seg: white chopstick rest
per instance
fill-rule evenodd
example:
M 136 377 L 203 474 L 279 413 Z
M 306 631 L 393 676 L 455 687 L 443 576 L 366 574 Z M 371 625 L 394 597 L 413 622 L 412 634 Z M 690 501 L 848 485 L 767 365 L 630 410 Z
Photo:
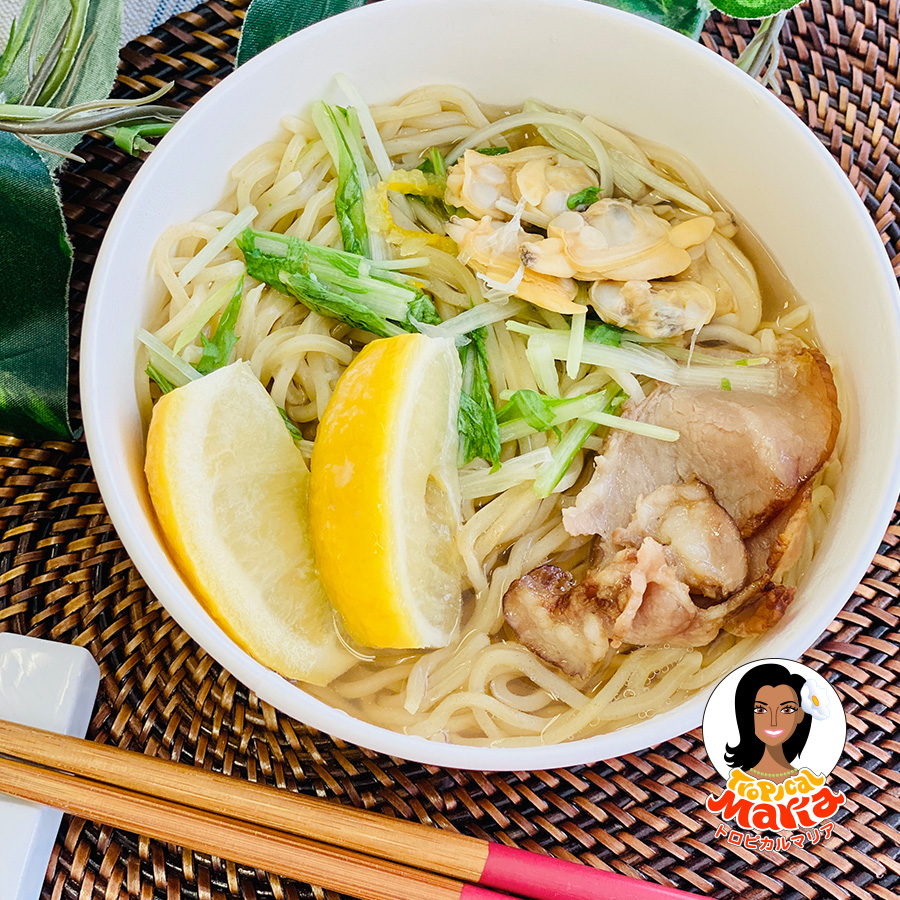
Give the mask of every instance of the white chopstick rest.
M 80 647 L 0 632 L 0 719 L 11 721 L 77 737 L 85 737 L 99 686 L 100 674 L 99 667 L 89 652 Z M 6 797 L 0 799 L 0 900 L 38 900 L 62 817 L 62 812 L 47 807 Z

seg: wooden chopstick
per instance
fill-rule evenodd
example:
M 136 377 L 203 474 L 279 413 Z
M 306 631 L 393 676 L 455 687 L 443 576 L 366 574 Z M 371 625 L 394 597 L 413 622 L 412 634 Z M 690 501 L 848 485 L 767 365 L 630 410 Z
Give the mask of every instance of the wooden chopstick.
M 263 854 L 254 861 L 231 855 L 237 861 L 309 881 L 368 900 L 413 896 L 429 900 L 473 900 L 474 883 L 540 900 L 680 900 L 690 895 L 679 890 L 382 815 L 152 757 L 0 720 L 0 753 L 19 759 L 17 774 L 26 762 L 75 774 L 79 779 L 31 766 L 31 795 L 23 796 L 19 779 L 9 777 L 11 763 L 4 763 L 0 772 L 0 791 L 66 809 L 81 816 L 220 856 L 250 851 Z M 366 870 L 361 882 L 337 884 L 329 875 L 338 857 Z M 361 893 L 373 871 L 384 872 L 384 879 L 405 879 L 405 893 L 392 886 L 387 894 Z M 185 828 L 180 837 L 159 832 L 161 807 L 177 809 Z M 41 787 L 52 778 L 78 795 L 77 806 L 61 806 L 58 795 Z M 216 831 L 216 840 L 201 847 L 193 836 L 198 823 L 208 822 Z M 112 821 L 106 811 L 113 808 L 95 801 L 101 792 L 121 799 L 120 819 Z M 287 870 L 282 860 L 289 857 L 304 870 L 299 874 Z M 414 895 L 407 891 L 419 876 L 428 876 Z M 305 852 L 280 853 L 285 841 Z M 127 810 L 139 810 L 140 820 L 126 819 Z M 263 846 L 275 835 L 277 839 L 267 850 Z M 234 834 L 236 843 L 224 841 L 229 833 Z M 499 896 L 486 890 L 484 900 Z M 341 868 L 341 877 L 351 877 Z
M 261 824 L 274 829 L 408 865 L 423 867 L 426 860 L 431 870 L 460 880 L 477 881 L 487 857 L 489 843 L 481 840 L 254 783 L 170 761 L 0 720 L 0 753 L 192 807 Z
M 405 897 L 427 900 L 515 900 L 512 897 L 429 872 L 301 838 L 275 830 L 158 799 L 118 787 L 0 757 L 0 790 L 19 798 L 47 804 L 82 817 L 247 865 L 278 873 L 365 900 L 394 900 Z

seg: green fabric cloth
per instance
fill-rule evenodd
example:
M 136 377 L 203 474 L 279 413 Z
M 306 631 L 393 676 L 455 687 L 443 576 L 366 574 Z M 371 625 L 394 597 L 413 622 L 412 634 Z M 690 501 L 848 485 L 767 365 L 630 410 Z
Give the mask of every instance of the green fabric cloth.
M 610 7 L 632 13 L 682 33 L 694 39 L 698 39 L 711 7 L 703 0 L 594 0 Z M 721 1 L 715 0 L 716 6 Z
M 72 258 L 56 184 L 52 174 L 63 161 L 62 156 L 29 147 L 11 133 L 0 132 L 0 430 L 31 439 L 71 437 L 68 413 L 69 323 L 68 300 Z M 20 52 L 8 56 L 0 66 L 0 89 L 9 103 L 21 100 L 27 86 L 27 60 L 34 28 L 41 26 L 36 43 L 38 65 L 69 14 L 84 27 L 80 41 L 72 40 L 72 69 L 46 104 L 60 107 L 107 98 L 115 80 L 121 24 L 121 0 L 47 0 L 42 17 L 36 0 L 28 0 L 19 16 L 19 34 L 11 42 Z M 82 137 L 79 133 L 41 137 L 42 142 L 65 152 L 71 151 Z
M 68 284 L 73 258 L 52 177 L 38 154 L 11 134 L 0 133 L 0 430 L 27 438 L 69 437 L 67 405 L 68 362 Z
M 236 58 L 238 67 L 263 50 L 284 38 L 322 19 L 365 5 L 365 0 L 253 0 L 246 15 Z

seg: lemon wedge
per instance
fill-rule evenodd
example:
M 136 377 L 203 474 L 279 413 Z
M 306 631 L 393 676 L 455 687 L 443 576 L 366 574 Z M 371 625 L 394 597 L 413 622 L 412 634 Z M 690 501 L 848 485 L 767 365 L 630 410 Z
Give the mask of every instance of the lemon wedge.
M 145 467 L 151 498 L 170 552 L 200 601 L 226 632 L 256 660 L 286 677 L 324 685 L 355 662 L 340 642 L 334 623 L 334 612 L 316 572 L 308 522 L 308 470 L 275 405 L 246 362 L 236 362 L 165 395 L 156 404 L 149 429 Z
M 421 648 L 446 646 L 460 617 L 462 561 L 454 538 L 461 519 L 457 467 L 457 420 L 461 378 L 459 357 L 452 340 L 407 334 L 371 342 L 366 346 L 342 376 L 318 426 L 311 462 L 310 515 L 316 558 L 321 578 L 351 637 L 364 646 L 386 648 Z

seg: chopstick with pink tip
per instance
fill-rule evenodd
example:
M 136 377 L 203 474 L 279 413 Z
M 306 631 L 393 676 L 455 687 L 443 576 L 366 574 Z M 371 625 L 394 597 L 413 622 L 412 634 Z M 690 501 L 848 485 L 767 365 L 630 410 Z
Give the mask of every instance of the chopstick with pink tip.
M 0 792 L 62 808 L 80 816 L 313 883 L 366 900 L 386 900 L 405 896 L 425 900 L 503 900 L 507 892 L 536 900 L 682 900 L 691 895 L 680 890 L 279 789 L 272 788 L 134 752 L 0 721 L 0 754 L 11 759 L 0 759 Z

